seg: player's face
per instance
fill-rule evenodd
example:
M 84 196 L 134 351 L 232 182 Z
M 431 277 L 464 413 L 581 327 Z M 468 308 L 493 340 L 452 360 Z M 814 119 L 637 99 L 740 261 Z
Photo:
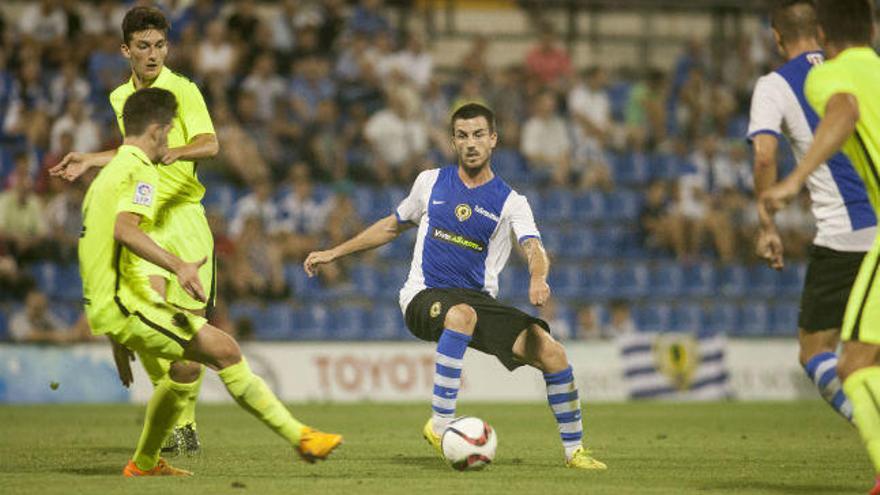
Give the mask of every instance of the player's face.
M 454 122 L 453 137 L 453 146 L 458 156 L 460 165 L 466 168 L 473 169 L 481 168 L 487 164 L 497 143 L 497 134 L 490 130 L 486 117 L 479 116 L 471 119 L 459 119 Z
M 122 54 L 129 59 L 133 71 L 140 81 L 151 81 L 156 79 L 163 68 L 168 49 L 166 36 L 160 31 L 151 29 L 133 33 L 130 43 L 122 45 Z

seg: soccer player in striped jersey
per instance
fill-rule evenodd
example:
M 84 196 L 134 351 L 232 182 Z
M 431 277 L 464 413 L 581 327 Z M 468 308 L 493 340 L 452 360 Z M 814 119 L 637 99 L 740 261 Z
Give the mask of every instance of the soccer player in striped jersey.
M 129 96 L 142 87 L 157 87 L 171 91 L 177 99 L 178 107 L 169 136 L 169 149 L 161 158 L 163 165 L 159 169 L 162 186 L 157 197 L 158 217 L 148 233 L 160 245 L 184 259 L 209 259 L 199 270 L 201 284 L 208 289 L 207 301 L 197 301 L 186 293 L 171 274 L 156 265 L 141 260 L 142 270 L 150 276 L 151 285 L 172 304 L 205 316 L 214 302 L 216 279 L 212 236 L 201 201 L 205 190 L 196 173 L 197 160 L 215 156 L 220 149 L 208 110 L 197 86 L 186 78 L 173 72 L 163 64 L 168 50 L 167 35 L 170 26 L 161 11 L 152 7 L 135 7 L 127 12 L 122 23 L 122 53 L 130 61 L 132 72 L 130 80 L 116 88 L 110 95 L 110 102 L 115 112 L 121 134 L 126 135 L 122 114 L 123 105 Z M 192 456 L 201 450 L 196 428 L 195 409 L 201 382 L 201 377 L 185 399 L 186 406 L 163 449 L 166 454 L 175 455 L 181 452 Z M 51 172 L 73 181 L 91 167 L 103 167 L 115 156 L 117 149 L 96 153 L 69 153 Z M 158 384 L 167 374 L 170 361 L 143 354 L 140 359 L 153 384 Z M 127 387 L 131 380 L 130 355 L 122 346 L 114 345 L 114 356 L 123 382 Z
M 827 58 L 826 62 L 810 71 L 805 86 L 806 99 L 821 118 L 812 145 L 791 174 L 763 193 L 759 206 L 766 214 L 777 210 L 793 199 L 814 171 L 841 149 L 849 158 L 863 180 L 875 212 L 880 211 L 880 79 L 880 58 L 871 46 L 874 35 L 874 14 L 871 0 L 818 0 L 817 5 L 819 36 Z M 844 343 L 837 371 L 845 392 L 852 405 L 854 422 L 864 441 L 877 479 L 871 495 L 880 495 L 880 341 L 880 300 L 876 291 L 880 283 L 877 273 L 880 262 L 880 239 L 875 239 L 861 266 L 847 303 L 841 333 Z
M 870 248 L 876 233 L 876 218 L 863 183 L 845 154 L 838 152 L 829 157 L 806 179 L 818 232 L 809 251 L 809 261 L 800 305 L 799 328 L 800 363 L 825 400 L 847 420 L 852 420 L 852 407 L 845 395 L 837 375 L 837 351 L 846 302 L 865 254 Z M 817 38 L 816 8 L 811 0 L 783 0 L 771 12 L 774 37 L 787 62 L 776 70 L 758 79 L 753 95 L 748 136 L 754 147 L 754 184 L 757 197 L 776 182 L 778 140 L 784 131 L 798 160 L 803 158 L 812 142 L 820 118 L 807 102 L 804 92 L 804 83 L 810 70 L 824 60 Z M 784 268 L 783 246 L 771 215 L 762 215 L 756 250 L 775 270 Z
M 310 253 L 303 266 L 309 276 L 315 275 L 320 266 L 354 253 L 374 248 L 390 242 L 408 228 L 419 227 L 408 279 L 400 293 L 400 305 L 410 332 L 422 340 L 437 342 L 432 407 L 433 413 L 424 426 L 422 435 L 439 452 L 441 435 L 455 414 L 464 354 L 468 347 L 493 355 L 511 371 L 525 364 L 542 371 L 547 387 L 548 401 L 556 419 L 564 450 L 566 466 L 581 469 L 605 469 L 606 465 L 592 457 L 582 444 L 581 407 L 572 369 L 562 345 L 551 337 L 547 322 L 497 301 L 498 277 L 511 251 L 511 236 L 515 235 L 525 251 L 531 276 L 529 298 L 532 305 L 541 306 L 551 297 L 547 279 L 549 263 L 526 198 L 515 191 L 493 172 L 490 161 L 497 140 L 494 113 L 484 106 L 473 103 L 460 107 L 451 117 L 452 144 L 458 155 L 458 165 L 424 171 L 417 178 L 408 197 L 401 202 L 394 214 L 380 220 L 351 239 L 329 250 Z

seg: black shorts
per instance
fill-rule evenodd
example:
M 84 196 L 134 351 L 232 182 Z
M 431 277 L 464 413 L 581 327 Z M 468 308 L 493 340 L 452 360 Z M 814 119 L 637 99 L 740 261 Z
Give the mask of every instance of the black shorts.
M 865 254 L 864 252 L 846 252 L 834 250 L 824 247 L 812 245 L 809 249 L 809 257 L 803 292 L 800 305 L 798 324 L 801 329 L 810 332 L 841 328 L 848 298 Z
M 469 347 L 494 356 L 509 370 L 513 370 L 525 364 L 514 357 L 512 349 L 517 337 L 532 324 L 536 324 L 549 333 L 549 326 L 544 320 L 531 316 L 516 308 L 502 304 L 487 294 L 475 290 L 452 288 L 433 288 L 423 290 L 416 295 L 407 306 L 405 316 L 406 324 L 412 334 L 422 340 L 437 342 L 444 329 L 445 315 L 450 307 L 460 304 L 467 304 L 475 310 L 477 315 L 477 324 Z

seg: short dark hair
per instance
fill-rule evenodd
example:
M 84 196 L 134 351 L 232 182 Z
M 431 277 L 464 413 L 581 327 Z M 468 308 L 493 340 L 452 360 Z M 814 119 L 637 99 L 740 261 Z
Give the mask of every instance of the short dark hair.
M 147 30 L 155 30 L 162 31 L 166 38 L 170 27 L 170 25 L 162 11 L 154 7 L 144 6 L 139 6 L 131 9 L 125 14 L 122 24 L 122 28 L 123 40 L 125 44 L 129 44 L 134 33 Z
M 455 110 L 451 117 L 450 124 L 450 131 L 454 133 L 454 125 L 457 120 L 465 120 L 480 117 L 484 117 L 488 124 L 490 132 L 495 132 L 495 115 L 493 111 L 484 105 L 477 103 L 467 103 Z
M 826 42 L 835 43 L 867 45 L 871 44 L 873 31 L 873 8 L 871 0 L 818 0 L 817 11 L 818 22 L 825 34 Z
M 813 0 L 778 0 L 771 11 L 771 25 L 779 34 L 783 43 L 801 39 L 815 39 L 817 35 L 816 7 Z
M 126 101 L 123 108 L 123 125 L 127 136 L 135 136 L 143 134 L 149 125 L 154 123 L 164 125 L 169 124 L 174 117 L 178 107 L 176 99 L 172 93 L 164 89 L 151 87 L 139 90 L 132 94 Z

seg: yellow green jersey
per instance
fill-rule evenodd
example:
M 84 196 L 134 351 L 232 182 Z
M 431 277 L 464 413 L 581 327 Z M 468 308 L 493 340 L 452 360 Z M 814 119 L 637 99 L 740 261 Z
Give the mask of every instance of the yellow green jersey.
M 118 326 L 125 321 L 117 299 L 143 292 L 150 287 L 147 277 L 137 268 L 137 257 L 114 239 L 114 231 L 117 215 L 122 212 L 130 212 L 140 215 L 143 222 L 150 223 L 155 218 L 157 197 L 160 180 L 158 168 L 139 147 L 122 145 L 113 159 L 103 168 L 89 187 L 82 205 L 83 225 L 78 247 L 80 273 L 82 280 L 86 316 L 93 333 L 100 334 L 119 330 Z
M 151 86 L 168 90 L 175 95 L 178 105 L 177 112 L 172 122 L 173 126 L 168 136 L 168 147 L 174 148 L 186 145 L 195 136 L 202 134 L 216 134 L 202 94 L 196 85 L 187 78 L 177 74 L 164 66 L 159 75 Z M 200 202 L 204 195 L 205 189 L 198 179 L 196 171 L 196 164 L 191 161 L 179 160 L 171 164 L 159 166 L 161 185 L 157 199 L 160 206 L 169 201 L 178 202 Z M 128 97 L 137 90 L 132 79 L 115 89 L 110 95 L 110 101 L 116 115 L 120 131 L 125 135 L 122 117 L 123 106 Z
M 841 93 L 851 94 L 858 100 L 859 116 L 855 132 L 844 145 L 843 151 L 849 158 L 864 182 L 871 202 L 876 212 L 880 213 L 880 132 L 880 58 L 871 47 L 853 47 L 845 50 L 832 59 L 813 68 L 808 74 L 805 85 L 805 94 L 809 103 L 820 117 L 824 118 L 826 105 L 833 95 Z

